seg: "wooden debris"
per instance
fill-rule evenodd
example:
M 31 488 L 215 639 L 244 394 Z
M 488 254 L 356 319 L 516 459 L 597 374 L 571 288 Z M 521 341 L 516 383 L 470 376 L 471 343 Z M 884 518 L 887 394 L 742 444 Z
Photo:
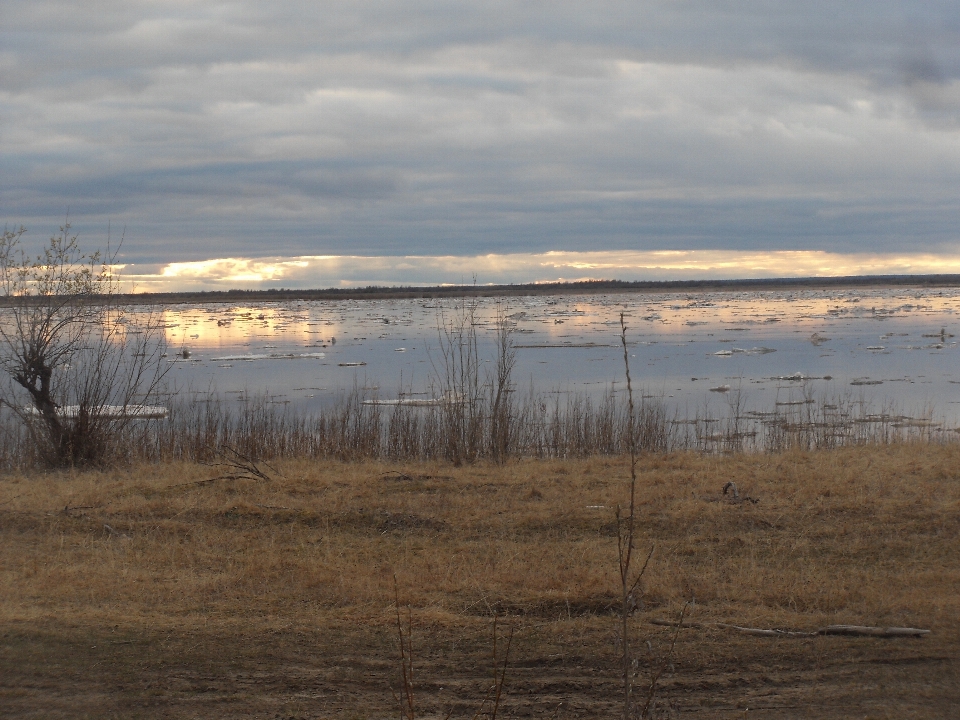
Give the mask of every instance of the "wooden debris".
M 76 517 L 70 514 L 74 512 L 79 512 L 78 518 L 86 515 L 82 510 L 97 509 L 103 507 L 102 505 L 80 506 L 70 506 L 68 503 L 60 512 L 60 513 L 69 517 Z
M 879 627 L 842 625 L 833 625 L 818 629 L 817 634 L 824 635 L 845 635 L 862 636 L 885 637 L 921 637 L 930 633 L 931 631 L 927 629 L 910 628 L 900 627 L 889 627 L 885 628 Z
M 748 496 L 741 496 L 736 483 L 732 481 L 727 481 L 723 487 L 721 494 L 718 496 L 707 496 L 703 498 L 707 502 L 720 502 L 732 505 L 739 505 L 746 503 L 758 504 L 761 499 Z
M 930 629 L 926 629 L 899 627 L 884 627 L 845 625 L 833 625 L 822 627 L 812 631 L 803 631 L 776 629 L 753 628 L 724 623 L 708 623 L 682 622 L 681 628 L 706 629 L 710 628 L 727 629 L 751 635 L 765 637 L 812 637 L 826 635 L 834 635 L 880 637 L 888 638 L 895 637 L 921 637 L 931 633 Z M 679 625 L 674 621 L 659 619 L 651 619 L 650 623 L 657 626 L 676 627 Z

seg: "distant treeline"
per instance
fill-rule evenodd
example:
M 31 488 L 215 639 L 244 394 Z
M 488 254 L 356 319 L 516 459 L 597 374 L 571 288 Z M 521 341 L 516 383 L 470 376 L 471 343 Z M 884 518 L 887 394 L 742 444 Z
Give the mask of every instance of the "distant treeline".
M 578 294 L 725 291 L 886 287 L 960 287 L 960 274 L 930 274 L 926 275 L 893 275 L 757 279 L 648 281 L 599 280 L 568 282 L 488 285 L 469 284 L 436 286 L 370 286 L 359 288 L 295 289 L 284 288 L 251 290 L 238 289 L 163 293 L 116 294 L 110 297 L 111 302 L 123 304 L 165 304 L 250 303 L 298 300 L 418 299 L 477 297 L 542 296 Z M 23 303 L 25 298 L 0 298 L 0 308 L 14 302 Z M 43 302 L 43 298 L 31 297 L 26 302 Z
M 711 280 L 643 281 L 599 280 L 566 282 L 490 285 L 400 286 L 369 286 L 361 288 L 228 290 L 167 293 L 146 293 L 124 296 L 123 301 L 146 303 L 180 303 L 255 302 L 297 300 L 333 300 L 482 297 L 617 293 L 622 292 L 679 292 L 721 290 L 733 291 L 743 290 L 812 289 L 848 287 L 852 288 L 902 286 L 921 287 L 960 287 L 960 274 L 938 274 L 934 275 L 897 275 Z

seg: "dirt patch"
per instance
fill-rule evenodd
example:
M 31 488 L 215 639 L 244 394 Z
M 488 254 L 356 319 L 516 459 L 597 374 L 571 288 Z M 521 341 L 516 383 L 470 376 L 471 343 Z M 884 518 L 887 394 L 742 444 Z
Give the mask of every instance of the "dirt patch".
M 622 502 L 628 464 L 611 460 L 388 469 L 381 464 L 293 464 L 273 483 L 210 484 L 166 495 L 157 491 L 200 472 L 190 467 L 131 469 L 129 484 L 118 470 L 108 484 L 99 473 L 0 479 L 0 715 L 17 718 L 291 718 L 373 720 L 397 716 L 392 693 L 399 684 L 393 578 L 405 617 L 409 607 L 419 716 L 473 718 L 492 678 L 493 615 L 498 614 L 498 650 L 509 627 L 515 628 L 501 718 L 616 718 L 620 683 L 614 507 Z M 960 515 L 957 448 L 909 445 L 828 453 L 717 457 L 685 455 L 641 459 L 638 549 L 656 548 L 632 624 L 638 690 L 662 668 L 657 697 L 661 717 L 758 718 L 960 718 L 960 559 L 956 541 Z M 718 627 L 722 623 L 807 630 L 833 624 L 924 627 L 933 631 L 924 638 L 750 637 Z M 675 630 L 648 621 L 674 618 L 688 601 L 687 621 L 700 626 L 681 630 L 673 655 L 666 656 Z M 720 492 L 729 477 L 736 479 L 742 502 Z
M 390 690 L 399 686 L 394 639 L 387 626 L 365 629 L 351 624 L 319 630 L 308 626 L 271 631 L 240 623 L 233 633 L 171 628 L 165 632 L 82 628 L 46 623 L 42 629 L 15 623 L 4 628 L 0 683 L 5 717 L 246 718 L 380 718 L 396 714 Z M 676 717 L 843 718 L 952 718 L 960 707 L 960 666 L 949 644 L 937 639 L 893 643 L 875 639 L 823 638 L 803 641 L 749 640 L 718 634 L 704 637 L 684 630 L 658 693 L 660 708 Z M 521 624 L 507 678 L 503 717 L 551 718 L 560 706 L 562 718 L 617 718 L 618 678 L 606 618 L 559 622 L 547 630 Z M 454 710 L 454 717 L 472 717 L 489 687 L 489 636 L 486 628 L 432 627 L 415 629 L 417 706 L 425 717 Z M 655 652 L 640 657 L 637 682 L 641 690 L 661 660 L 654 654 L 669 642 L 669 630 L 646 633 Z

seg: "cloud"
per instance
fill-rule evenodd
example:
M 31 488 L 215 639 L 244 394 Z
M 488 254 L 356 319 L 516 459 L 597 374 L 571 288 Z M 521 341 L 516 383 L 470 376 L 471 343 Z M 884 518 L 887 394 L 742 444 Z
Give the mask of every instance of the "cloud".
M 0 38 L 0 201 L 7 223 L 24 223 L 41 236 L 55 228 L 67 209 L 83 237 L 96 238 L 108 221 L 127 227 L 129 262 L 201 261 L 213 256 L 422 256 L 583 250 L 698 249 L 952 252 L 957 246 L 960 206 L 954 190 L 960 180 L 960 25 L 952 2 L 803 3 L 660 0 L 649 2 L 397 2 L 263 3 L 45 2 L 6 2 Z
M 637 280 L 714 279 L 960 273 L 960 255 L 855 253 L 846 254 L 817 251 L 785 251 L 763 252 L 716 250 L 669 251 L 610 251 L 489 254 L 474 256 L 316 256 L 249 258 L 235 257 L 152 265 L 129 265 L 123 268 L 123 283 L 133 291 L 227 290 L 232 289 L 360 287 L 368 286 L 425 286 L 445 284 L 504 284 L 611 279 Z

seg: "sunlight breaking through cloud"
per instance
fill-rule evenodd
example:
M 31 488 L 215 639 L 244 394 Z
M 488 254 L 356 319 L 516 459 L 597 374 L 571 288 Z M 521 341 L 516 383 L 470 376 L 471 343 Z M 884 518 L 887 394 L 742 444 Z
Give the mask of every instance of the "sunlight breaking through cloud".
M 154 266 L 128 266 L 124 278 L 139 291 L 163 292 L 229 289 L 360 287 L 371 285 L 392 286 L 403 285 L 412 286 L 471 283 L 486 284 L 513 284 L 600 279 L 639 280 L 734 279 L 747 278 L 960 273 L 960 255 L 855 253 L 846 254 L 817 251 L 781 251 L 759 252 L 709 250 L 671 251 L 619 251 L 522 253 L 467 256 L 365 256 L 337 255 L 253 258 L 219 258 Z

